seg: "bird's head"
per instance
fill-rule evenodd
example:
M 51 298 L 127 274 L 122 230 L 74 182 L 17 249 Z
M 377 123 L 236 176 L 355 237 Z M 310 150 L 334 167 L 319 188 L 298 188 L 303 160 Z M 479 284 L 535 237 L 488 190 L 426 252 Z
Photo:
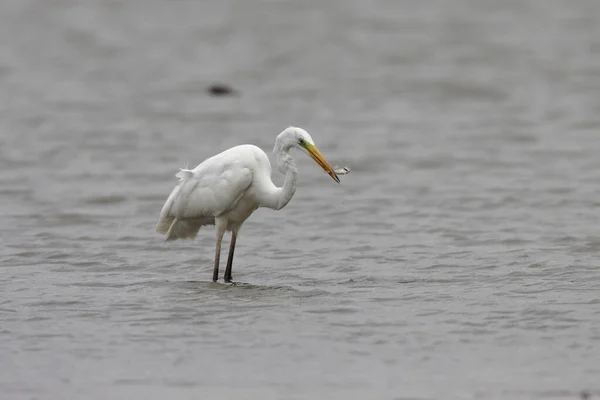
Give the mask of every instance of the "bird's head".
M 316 147 L 312 138 L 304 129 L 296 127 L 289 127 L 279 134 L 276 140 L 284 149 L 297 148 L 309 155 L 314 161 L 322 167 L 324 171 L 328 173 L 338 184 L 340 181 L 336 173 Z

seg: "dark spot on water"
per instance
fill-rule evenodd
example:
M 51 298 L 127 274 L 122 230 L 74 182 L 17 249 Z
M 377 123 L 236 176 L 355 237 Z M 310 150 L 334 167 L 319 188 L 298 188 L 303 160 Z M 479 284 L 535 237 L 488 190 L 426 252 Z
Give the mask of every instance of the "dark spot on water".
M 213 84 L 208 87 L 207 90 L 211 96 L 225 96 L 236 95 L 237 91 L 230 86 L 225 84 L 217 83 L 218 84 Z

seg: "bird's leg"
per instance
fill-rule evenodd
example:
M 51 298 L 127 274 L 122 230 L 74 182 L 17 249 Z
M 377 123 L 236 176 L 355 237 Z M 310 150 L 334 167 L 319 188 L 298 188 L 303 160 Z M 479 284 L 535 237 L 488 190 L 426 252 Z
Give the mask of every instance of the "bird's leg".
M 236 241 L 236 232 L 232 231 L 231 241 L 230 246 L 228 258 L 225 272 L 224 279 L 225 282 L 231 282 L 232 280 L 232 265 L 235 247 Z
M 220 258 L 221 246 L 223 235 L 224 232 L 219 232 L 217 236 L 216 248 L 214 264 L 213 275 L 213 282 L 217 282 L 219 273 L 219 264 Z

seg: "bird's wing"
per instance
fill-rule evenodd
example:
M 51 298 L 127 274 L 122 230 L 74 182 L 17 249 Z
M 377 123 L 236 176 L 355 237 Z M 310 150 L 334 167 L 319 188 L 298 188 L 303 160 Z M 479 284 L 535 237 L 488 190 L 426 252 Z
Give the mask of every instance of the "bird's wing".
M 167 217 L 173 217 L 179 219 L 210 217 L 216 217 L 234 208 L 252 182 L 252 171 L 247 168 L 236 163 L 227 163 L 220 165 L 201 165 L 193 170 L 182 169 L 176 176 L 180 178 L 180 182 L 173 190 L 163 208 L 160 215 L 161 220 Z

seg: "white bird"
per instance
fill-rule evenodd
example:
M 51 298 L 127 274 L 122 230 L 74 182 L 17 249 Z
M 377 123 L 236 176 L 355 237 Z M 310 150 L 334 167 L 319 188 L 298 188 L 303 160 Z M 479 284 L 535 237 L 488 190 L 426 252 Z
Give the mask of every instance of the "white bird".
M 242 145 L 231 148 L 206 160 L 192 170 L 182 169 L 176 175 L 179 179 L 179 183 L 171 193 L 161 211 L 156 231 L 165 235 L 166 240 L 195 238 L 200 228 L 205 225 L 215 225 L 216 237 L 216 247 L 213 274 L 213 281 L 218 281 L 219 265 L 222 239 L 226 230 L 232 232 L 229 254 L 224 277 L 224 282 L 232 282 L 232 264 L 237 234 L 244 221 L 259 207 L 267 207 L 278 211 L 286 206 L 295 193 L 298 172 L 294 160 L 289 153 L 290 149 L 296 148 L 306 153 L 316 161 L 336 182 L 340 182 L 338 176 L 316 147 L 310 135 L 303 128 L 289 127 L 277 136 L 273 151 L 279 172 L 285 175 L 283 187 L 276 187 L 271 179 L 271 166 L 268 158 L 264 151 L 253 145 Z

